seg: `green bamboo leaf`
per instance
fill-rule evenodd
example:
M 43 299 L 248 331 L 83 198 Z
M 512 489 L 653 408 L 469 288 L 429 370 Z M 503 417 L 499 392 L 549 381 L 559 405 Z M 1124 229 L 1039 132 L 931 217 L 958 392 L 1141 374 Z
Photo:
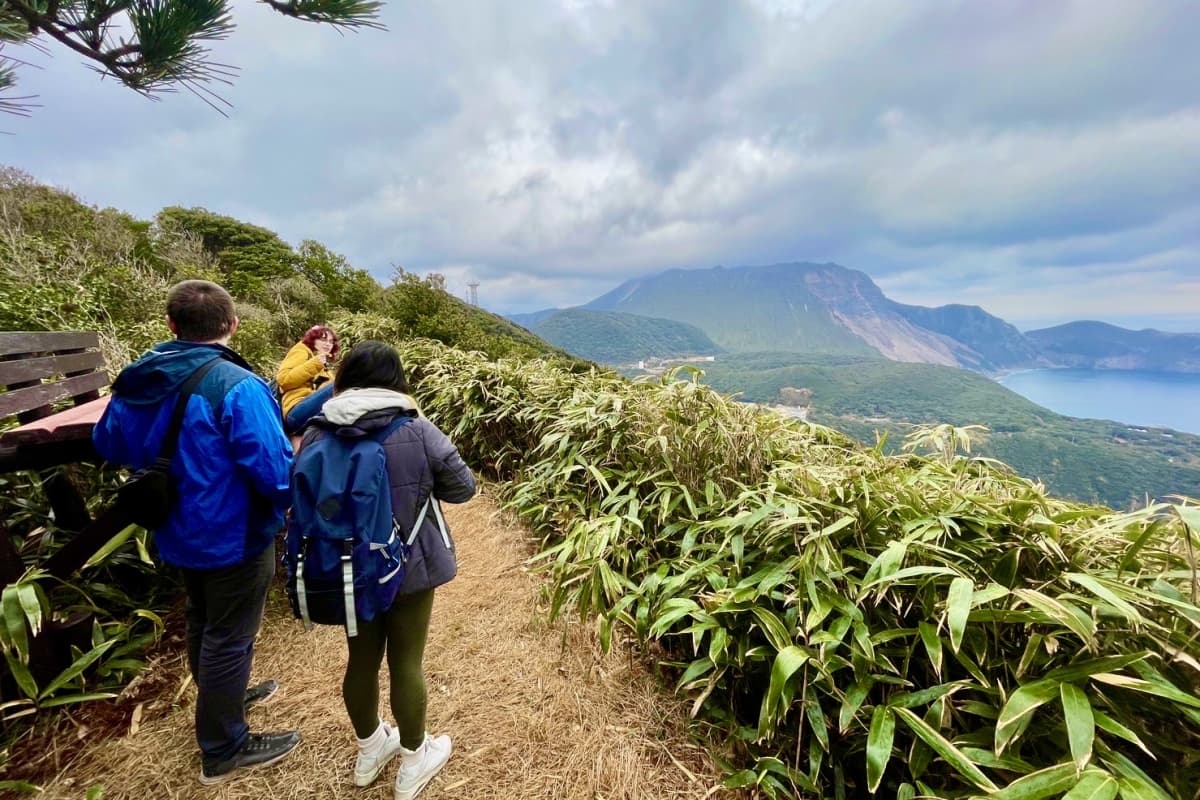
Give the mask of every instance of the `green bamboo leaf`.
M 13 677 L 21 691 L 30 699 L 36 699 L 38 695 L 38 687 L 27 666 L 11 651 L 4 651 L 5 658 Z
M 838 521 L 827 526 L 821 530 L 819 535 L 822 537 L 827 537 L 855 523 L 858 519 L 853 515 L 841 517 Z
M 1134 763 L 1121 753 L 1113 751 L 1105 756 L 1104 760 L 1107 766 L 1118 775 L 1119 793 L 1122 800 L 1172 800 L 1171 796 Z
M 111 639 L 98 645 L 79 657 L 48 684 L 41 692 L 39 696 L 39 702 L 46 699 L 51 697 L 60 689 L 79 676 L 114 645 L 118 640 Z
M 971 601 L 974 588 L 973 582 L 970 578 L 960 577 L 954 579 L 950 586 L 947 599 L 947 619 L 952 650 L 957 653 L 960 649 L 971 607 Z
M 1112 606 L 1130 622 L 1141 623 L 1143 619 L 1139 611 L 1127 601 L 1117 596 L 1114 590 L 1104 585 L 1090 575 L 1078 573 L 1067 573 L 1063 576 L 1068 580 L 1086 589 Z
M 84 569 L 94 567 L 103 562 L 113 553 L 122 547 L 140 528 L 134 524 L 130 524 L 112 537 L 84 563 Z
M 63 695 L 39 702 L 39 707 L 43 709 L 94 701 L 111 699 L 117 697 L 117 694 L 109 692 L 96 692 L 79 694 Z
M 768 690 L 764 696 L 760 712 L 759 729 L 760 738 L 769 734 L 772 723 L 776 717 L 784 694 L 784 687 L 791 678 L 809 659 L 809 654 L 803 649 L 792 644 L 778 652 L 773 663 Z
M 1091 676 L 1091 680 L 1114 686 L 1165 698 L 1189 707 L 1200 708 L 1200 699 L 1188 694 L 1169 684 L 1165 685 L 1123 675 L 1111 673 L 1098 673 Z
M 677 682 L 677 689 L 683 689 L 691 684 L 699 678 L 712 670 L 715 665 L 710 659 L 705 657 L 696 660 L 691 663 Z
M 1044 678 L 1068 682 L 1077 681 L 1102 672 L 1111 672 L 1139 662 L 1148 658 L 1153 654 L 1148 649 L 1137 652 L 1118 656 L 1111 656 L 1087 660 L 1054 669 L 1047 673 Z
M 960 749 L 972 762 L 980 766 L 1022 774 L 1027 774 L 1035 771 L 1034 766 L 1023 760 L 1012 756 L 997 756 L 990 750 L 965 746 Z
M 37 587 L 32 584 L 21 584 L 16 586 L 17 595 L 24 614 L 28 622 L 31 635 L 36 638 L 42 629 L 43 613 L 43 608 L 38 595 Z
M 3 593 L 0 597 L 0 606 L 2 610 L 7 638 L 21 662 L 27 664 L 29 659 L 29 643 L 28 632 L 25 614 L 20 601 L 16 585 L 11 585 L 4 588 Z
M 758 621 L 765 636 L 776 650 L 783 650 L 793 643 L 785 623 L 769 610 L 760 606 L 754 606 L 750 611 Z
M 987 800 L 1039 800 L 1063 793 L 1077 784 L 1077 772 L 1073 763 L 1068 762 L 1046 768 L 1022 777 L 1011 783 L 1003 789 L 988 796 Z
M 961 775 L 978 788 L 991 792 L 997 791 L 997 787 L 987 776 L 947 739 L 908 709 L 896 708 L 892 711 L 923 741 Z
M 1149 749 L 1134 732 L 1099 709 L 1093 709 L 1093 714 L 1096 726 L 1102 730 L 1125 740 L 1140 748 L 1145 753 L 1153 758 L 1153 754 Z
M 1031 633 L 1028 639 L 1021 658 L 1015 672 L 1015 677 L 1019 679 L 1023 677 L 1028 671 L 1037 657 L 1041 654 L 1044 637 L 1038 633 Z
M 1012 593 L 1010 589 L 1002 585 L 992 582 L 983 587 L 974 591 L 971 604 L 973 608 L 990 603 L 1007 596 Z
M 852 629 L 852 634 L 854 641 L 862 651 L 862 653 L 869 662 L 875 662 L 875 653 L 874 646 L 871 639 L 869 627 L 863 622 L 855 622 Z
M 1095 733 L 1095 724 L 1091 705 L 1085 693 L 1078 687 L 1070 683 L 1060 683 L 1060 696 L 1066 724 L 1070 749 L 1077 771 L 1082 771 L 1091 759 Z
M 863 585 L 863 589 L 870 589 L 885 583 L 892 584 L 904 582 L 911 578 L 929 575 L 937 575 L 948 576 L 959 575 L 956 571 L 948 567 L 932 566 L 913 566 L 901 569 L 886 576 L 878 577 Z
M 1081 777 L 1076 785 L 1067 794 L 1063 796 L 1062 800 L 1115 800 L 1119 790 L 1119 784 L 1112 776 L 1100 770 L 1089 769 Z
M 1059 695 L 1058 681 L 1043 679 L 1022 686 L 1013 692 L 1001 710 L 995 729 L 995 752 L 1000 755 L 1028 724 L 1034 711 L 1039 707 Z
M 652 636 L 664 636 L 676 622 L 693 613 L 701 610 L 697 603 L 689 598 L 671 598 L 663 603 L 662 610 L 651 626 L 650 631 Z
M 38 794 L 43 791 L 40 787 L 24 781 L 0 780 L 0 791 L 9 791 L 27 794 Z
M 971 684 L 965 681 L 955 681 L 929 687 L 920 691 L 898 693 L 889 697 L 887 705 L 894 707 L 914 708 L 927 705 L 948 696 Z
M 918 627 L 921 639 L 936 673 L 939 678 L 941 677 L 944 654 L 941 639 L 935 626 L 926 622 L 920 622 Z
M 851 724 L 874 683 L 869 678 L 857 683 L 848 690 L 841 706 L 839 717 L 839 731 L 844 734 L 848 732 Z
M 804 698 L 804 709 L 813 733 L 823 750 L 828 751 L 830 745 L 828 733 L 828 723 L 819 699 Z
M 1026 589 L 1017 589 L 1014 593 L 1028 604 L 1076 634 L 1087 644 L 1094 639 L 1096 631 L 1094 621 L 1074 604 L 1060 598 L 1052 598 L 1040 592 Z
M 878 790 L 891 755 L 895 729 L 895 718 L 891 710 L 885 706 L 876 706 L 873 712 L 866 750 L 868 790 L 873 794 Z
M 892 541 L 876 558 L 863 577 L 864 585 L 862 591 L 868 588 L 874 583 L 888 579 L 895 573 L 903 562 L 907 552 L 907 543 L 900 541 Z

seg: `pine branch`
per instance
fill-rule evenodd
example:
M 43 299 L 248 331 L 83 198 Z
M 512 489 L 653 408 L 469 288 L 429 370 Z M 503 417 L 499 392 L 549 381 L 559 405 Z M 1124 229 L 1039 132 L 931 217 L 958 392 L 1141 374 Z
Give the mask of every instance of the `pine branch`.
M 228 0 L 0 0 L 0 41 L 29 42 L 37 35 L 46 35 L 90 60 L 97 71 L 114 77 L 132 89 L 149 96 L 183 87 L 219 111 L 218 103 L 226 102 L 206 86 L 213 83 L 230 84 L 238 68 L 212 61 L 206 43 L 227 38 L 234 28 Z M 386 29 L 377 19 L 383 3 L 377 0 L 260 0 L 286 16 L 341 28 Z M 10 111 L 2 95 L 14 87 L 14 60 L 0 57 L 0 111 Z
M 277 0 L 259 0 L 282 14 L 307 21 L 330 24 L 336 27 L 386 30 L 386 26 L 377 20 L 383 3 L 375 0 L 291 0 L 284 2 Z

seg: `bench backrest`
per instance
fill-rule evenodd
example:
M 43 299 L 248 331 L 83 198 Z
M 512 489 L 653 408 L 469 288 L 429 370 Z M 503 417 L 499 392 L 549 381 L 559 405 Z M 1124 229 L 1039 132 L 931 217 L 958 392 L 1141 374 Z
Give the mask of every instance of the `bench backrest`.
M 52 404 L 69 399 L 77 405 L 99 398 L 99 390 L 111 382 L 99 346 L 99 338 L 97 332 L 0 332 L 0 387 L 0 420 L 16 415 L 22 424 L 47 417 L 55 412 Z

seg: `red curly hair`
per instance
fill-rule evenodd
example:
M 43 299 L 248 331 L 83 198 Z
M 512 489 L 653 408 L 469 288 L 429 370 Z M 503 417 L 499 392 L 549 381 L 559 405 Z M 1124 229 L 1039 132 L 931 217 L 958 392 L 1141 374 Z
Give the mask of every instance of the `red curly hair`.
M 310 349 L 315 351 L 315 343 L 318 339 L 322 339 L 327 333 L 331 338 L 331 343 L 330 359 L 336 359 L 340 349 L 340 341 L 335 331 L 330 327 L 323 325 L 315 325 L 308 330 L 304 335 L 300 341 Z

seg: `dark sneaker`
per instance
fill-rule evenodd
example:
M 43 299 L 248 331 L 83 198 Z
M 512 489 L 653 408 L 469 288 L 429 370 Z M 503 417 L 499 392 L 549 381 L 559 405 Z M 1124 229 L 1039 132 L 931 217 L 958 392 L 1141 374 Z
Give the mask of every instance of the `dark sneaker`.
M 269 700 L 275 696 L 279 688 L 279 684 L 273 680 L 267 680 L 247 689 L 244 702 L 246 710 L 249 710 L 252 705 L 265 705 Z
M 287 733 L 250 734 L 242 748 L 232 757 L 224 761 L 212 761 L 204 759 L 199 780 L 202 785 L 216 785 L 241 777 L 248 771 L 270 765 L 280 760 L 290 753 L 302 741 L 299 732 L 285 732 Z

